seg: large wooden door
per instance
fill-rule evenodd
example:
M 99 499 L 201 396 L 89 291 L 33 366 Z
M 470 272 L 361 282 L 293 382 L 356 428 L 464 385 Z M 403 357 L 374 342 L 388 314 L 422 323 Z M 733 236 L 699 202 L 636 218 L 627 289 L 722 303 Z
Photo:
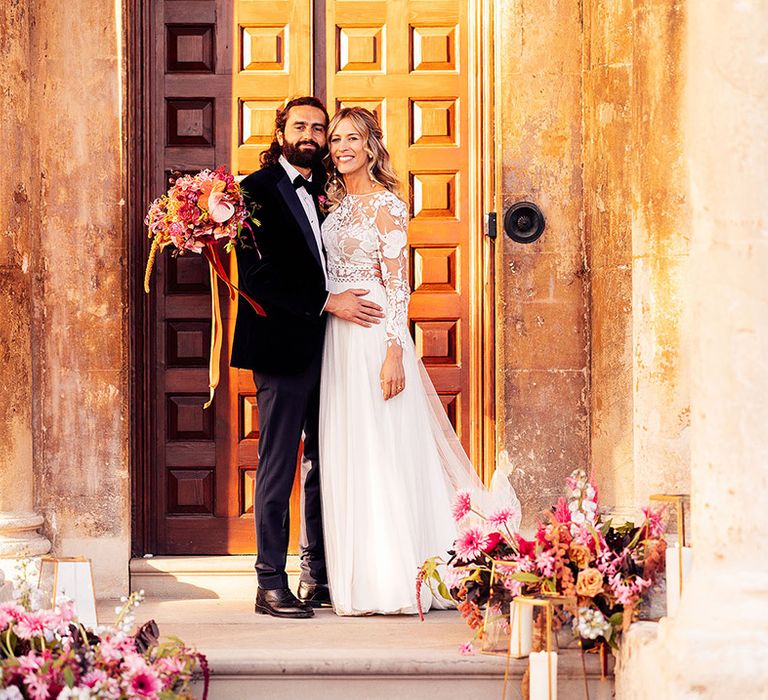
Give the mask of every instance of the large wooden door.
M 477 76 L 472 61 L 469 0 L 378 0 L 365 2 L 326 0 L 324 46 L 321 27 L 313 27 L 312 0 L 159 0 L 153 3 L 152 38 L 150 158 L 152 197 L 162 192 L 172 171 L 190 172 L 223 164 L 242 176 L 258 168 L 258 156 L 271 140 L 275 112 L 288 97 L 311 93 L 313 84 L 326 94 L 329 111 L 356 103 L 377 112 L 411 207 L 410 252 L 412 289 L 411 332 L 449 415 L 468 451 L 480 460 L 479 419 L 482 370 L 479 359 L 479 287 L 476 273 L 481 234 L 477 194 L 480 150 L 473 141 L 473 91 Z M 199 256 L 162 259 L 153 284 L 152 359 L 151 363 L 152 435 L 146 512 L 150 513 L 146 550 L 161 554 L 216 554 L 253 552 L 255 547 L 252 513 L 254 476 L 258 467 L 258 420 L 253 382 L 250 373 L 227 368 L 236 307 L 223 301 L 227 338 L 222 353 L 222 378 L 213 407 L 205 411 L 210 333 L 210 293 L 206 268 Z M 298 494 L 295 488 L 292 518 L 292 549 L 297 544 Z M 312 74 L 325 65 L 325 75 Z
M 477 379 L 472 372 L 471 339 L 476 330 L 471 322 L 474 246 L 479 231 L 471 194 L 477 173 L 470 171 L 470 98 L 473 76 L 468 49 L 470 3 L 465 0 L 386 0 L 359 2 L 328 0 L 326 25 L 327 57 L 327 99 L 330 110 L 360 104 L 378 115 L 394 165 L 404 184 L 403 192 L 410 202 L 409 250 L 411 287 L 410 326 L 416 346 L 466 450 L 477 458 L 471 427 L 471 395 Z

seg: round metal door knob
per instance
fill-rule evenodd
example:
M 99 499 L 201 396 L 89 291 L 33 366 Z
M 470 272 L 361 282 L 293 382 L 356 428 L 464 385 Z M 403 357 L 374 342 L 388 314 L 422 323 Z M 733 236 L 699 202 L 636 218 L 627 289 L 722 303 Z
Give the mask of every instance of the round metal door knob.
M 506 212 L 504 218 L 504 231 L 513 241 L 521 243 L 533 243 L 541 236 L 545 228 L 545 220 L 541 211 L 533 202 L 518 202 L 510 207 Z

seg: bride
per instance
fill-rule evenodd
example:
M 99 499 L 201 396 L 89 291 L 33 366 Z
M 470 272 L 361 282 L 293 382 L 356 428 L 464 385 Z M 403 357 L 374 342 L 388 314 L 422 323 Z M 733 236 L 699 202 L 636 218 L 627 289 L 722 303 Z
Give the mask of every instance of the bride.
M 415 576 L 424 559 L 452 548 L 457 532 L 451 509 L 457 490 L 473 490 L 476 499 L 488 496 L 453 431 L 430 380 L 417 356 L 407 325 L 409 286 L 407 275 L 407 207 L 398 194 L 398 183 L 375 116 L 364 108 L 342 108 L 328 124 L 328 215 L 322 227 L 330 292 L 339 293 L 349 289 L 368 290 L 367 298 L 385 308 L 385 323 L 366 327 L 331 316 L 328 321 L 322 365 L 320 408 L 320 442 L 321 486 L 326 555 L 332 603 L 338 615 L 417 613 Z M 422 588 L 422 608 L 446 607 L 446 601 L 434 599 L 426 586 Z

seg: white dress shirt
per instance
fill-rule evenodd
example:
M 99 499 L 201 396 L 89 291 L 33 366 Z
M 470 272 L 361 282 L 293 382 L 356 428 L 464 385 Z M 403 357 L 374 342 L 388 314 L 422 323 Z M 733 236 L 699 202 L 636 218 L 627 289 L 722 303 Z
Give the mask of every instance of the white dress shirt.
M 298 187 L 296 192 L 309 221 L 315 238 L 322 267 L 327 282 L 327 274 L 325 256 L 323 252 L 322 237 L 320 224 L 314 200 L 311 194 L 303 187 Z M 302 174 L 281 154 L 279 161 L 293 183 L 297 176 Z M 312 182 L 312 174 L 310 173 L 309 177 L 305 178 L 308 182 Z

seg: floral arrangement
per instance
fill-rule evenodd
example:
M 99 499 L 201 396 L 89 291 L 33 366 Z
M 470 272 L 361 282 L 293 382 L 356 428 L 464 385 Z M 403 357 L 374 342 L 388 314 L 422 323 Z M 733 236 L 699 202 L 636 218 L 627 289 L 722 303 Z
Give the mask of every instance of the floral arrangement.
M 246 245 L 244 231 L 261 224 L 246 206 L 240 186 L 233 176 L 222 167 L 213 170 L 205 169 L 194 175 L 186 175 L 170 180 L 170 190 L 152 202 L 145 219 L 152 242 L 144 278 L 144 291 L 150 293 L 149 281 L 157 253 L 172 245 L 174 255 L 183 255 L 190 252 L 204 255 L 209 263 L 212 295 L 212 329 L 209 371 L 210 398 L 205 407 L 211 405 L 219 379 L 219 362 L 223 333 L 217 286 L 217 277 L 226 284 L 232 301 L 238 293 L 251 305 L 257 314 L 265 316 L 263 308 L 232 281 L 222 260 L 220 248 L 223 241 L 225 253 L 232 254 L 235 244 Z
M 205 657 L 178 640 L 158 641 L 155 622 L 146 623 L 133 635 L 134 613 L 143 596 L 137 592 L 123 599 L 114 626 L 91 630 L 78 623 L 72 602 L 61 599 L 53 610 L 35 607 L 42 596 L 25 575 L 14 591 L 14 601 L 0 604 L 0 700 L 67 700 L 144 698 L 148 700 L 193 699 L 191 684 L 200 669 L 204 678 L 204 699 L 207 695 L 208 673 Z
M 248 226 L 249 213 L 245 205 L 239 183 L 222 166 L 213 171 L 206 169 L 194 175 L 186 175 L 170 180 L 171 186 L 167 193 L 153 201 L 145 219 L 149 232 L 149 237 L 153 239 L 145 281 L 146 285 L 157 252 L 172 244 L 180 255 L 190 251 L 199 254 L 216 241 L 225 240 L 228 252 L 241 234 L 244 227 Z
M 508 532 L 499 517 L 484 518 L 483 525 L 469 523 L 461 531 L 447 562 L 437 556 L 426 561 L 418 577 L 437 586 L 442 594 L 449 593 L 477 638 L 481 637 L 484 617 L 482 609 L 488 606 L 502 619 L 508 619 L 511 600 L 517 596 L 565 596 L 575 600 L 575 606 L 563 613 L 585 648 L 604 643 L 616 648 L 622 631 L 631 623 L 643 594 L 651 588 L 664 564 L 666 543 L 663 538 L 662 513 L 643 508 L 643 522 L 637 526 L 632 523 L 615 524 L 600 513 L 597 490 L 583 470 L 575 470 L 566 481 L 567 497 L 561 497 L 539 525 L 532 540 Z M 453 513 L 459 523 L 475 512 L 464 494 L 459 494 Z M 491 587 L 491 572 L 495 562 L 497 580 L 502 584 Z M 471 643 L 464 647 L 464 653 L 471 652 Z

